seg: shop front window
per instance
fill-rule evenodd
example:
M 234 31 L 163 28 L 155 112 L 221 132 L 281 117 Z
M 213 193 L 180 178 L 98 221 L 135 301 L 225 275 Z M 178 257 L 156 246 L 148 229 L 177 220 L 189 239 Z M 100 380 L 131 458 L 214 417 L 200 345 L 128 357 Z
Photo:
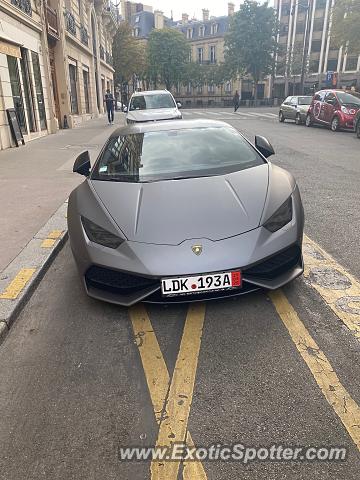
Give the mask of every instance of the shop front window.
M 8 67 L 9 71 L 10 81 L 14 107 L 16 111 L 19 123 L 20 128 L 23 134 L 27 134 L 27 128 L 25 112 L 23 99 L 20 79 L 17 58 L 11 56 L 7 56 Z
M 47 127 L 46 116 L 45 103 L 44 99 L 43 90 L 39 60 L 39 57 L 37 53 L 32 51 L 31 53 L 32 59 L 34 77 L 35 91 L 39 113 L 40 125 L 41 130 L 45 130 Z
M 71 110 L 72 115 L 73 114 L 78 114 L 78 108 L 77 89 L 77 78 L 76 65 L 69 64 L 70 89 L 70 90 Z
M 26 110 L 29 127 L 29 132 L 35 132 L 36 130 L 35 110 L 34 105 L 34 96 L 32 86 L 31 77 L 29 69 L 28 58 L 28 54 L 27 49 L 21 48 L 21 57 L 20 61 L 22 81 L 25 100 Z
M 89 73 L 87 70 L 83 70 L 84 91 L 85 103 L 86 113 L 90 113 L 90 109 L 89 92 Z

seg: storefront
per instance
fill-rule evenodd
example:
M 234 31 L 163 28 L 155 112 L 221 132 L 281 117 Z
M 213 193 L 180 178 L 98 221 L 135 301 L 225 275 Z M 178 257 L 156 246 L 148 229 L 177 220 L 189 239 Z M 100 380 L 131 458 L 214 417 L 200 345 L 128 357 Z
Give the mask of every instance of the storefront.
M 16 7 L 9 6 L 11 16 L 1 11 L 2 15 L 0 38 L 0 149 L 5 149 L 14 145 L 9 128 L 6 109 L 15 108 L 22 133 L 26 142 L 45 135 L 49 133 L 49 122 L 50 116 L 48 98 L 47 74 L 42 52 L 41 33 L 41 25 L 36 23 L 36 13 L 32 12 L 32 18 L 24 19 L 25 15 L 22 11 L 17 12 Z

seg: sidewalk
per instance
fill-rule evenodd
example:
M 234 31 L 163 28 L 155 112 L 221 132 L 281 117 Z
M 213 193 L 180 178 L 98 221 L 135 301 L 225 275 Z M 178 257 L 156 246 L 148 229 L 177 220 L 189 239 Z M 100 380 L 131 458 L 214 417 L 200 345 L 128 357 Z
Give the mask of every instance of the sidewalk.
M 109 126 L 105 117 L 88 121 L 80 127 L 72 130 L 62 130 L 55 134 L 31 142 L 22 147 L 5 150 L 0 152 L 0 202 L 1 206 L 0 221 L 0 273 L 15 258 L 65 200 L 76 185 L 83 181 L 83 177 L 72 172 L 73 163 L 77 155 L 85 150 L 89 150 L 91 161 L 94 161 L 99 151 L 110 134 L 117 126 L 123 124 L 124 116 L 121 112 L 115 112 L 115 126 Z

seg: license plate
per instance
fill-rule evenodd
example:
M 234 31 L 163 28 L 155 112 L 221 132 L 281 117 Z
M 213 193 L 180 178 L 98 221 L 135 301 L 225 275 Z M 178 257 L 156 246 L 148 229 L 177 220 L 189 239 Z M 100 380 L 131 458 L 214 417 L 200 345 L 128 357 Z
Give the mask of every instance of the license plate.
M 177 277 L 162 279 L 161 282 L 162 294 L 166 295 L 191 294 L 217 290 L 226 290 L 241 287 L 242 281 L 241 272 L 239 271 L 194 276 L 188 277 Z

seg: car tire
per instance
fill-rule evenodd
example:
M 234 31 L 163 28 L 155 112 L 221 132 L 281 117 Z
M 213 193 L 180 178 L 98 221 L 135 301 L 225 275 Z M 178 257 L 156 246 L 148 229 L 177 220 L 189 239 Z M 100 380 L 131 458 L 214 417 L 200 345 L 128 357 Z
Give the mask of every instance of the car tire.
M 330 127 L 333 132 L 337 132 L 339 129 L 340 124 L 339 119 L 337 116 L 334 116 L 331 122 Z
M 311 115 L 310 117 L 309 113 L 306 117 L 305 124 L 307 127 L 311 127 L 312 125 Z
M 279 121 L 280 123 L 284 123 L 285 122 L 285 118 L 283 113 L 281 110 L 279 113 Z
M 295 123 L 297 125 L 301 125 L 302 121 L 301 122 L 301 117 L 299 113 L 296 114 Z
M 360 120 L 357 124 L 356 129 L 356 134 L 358 139 L 360 139 Z

